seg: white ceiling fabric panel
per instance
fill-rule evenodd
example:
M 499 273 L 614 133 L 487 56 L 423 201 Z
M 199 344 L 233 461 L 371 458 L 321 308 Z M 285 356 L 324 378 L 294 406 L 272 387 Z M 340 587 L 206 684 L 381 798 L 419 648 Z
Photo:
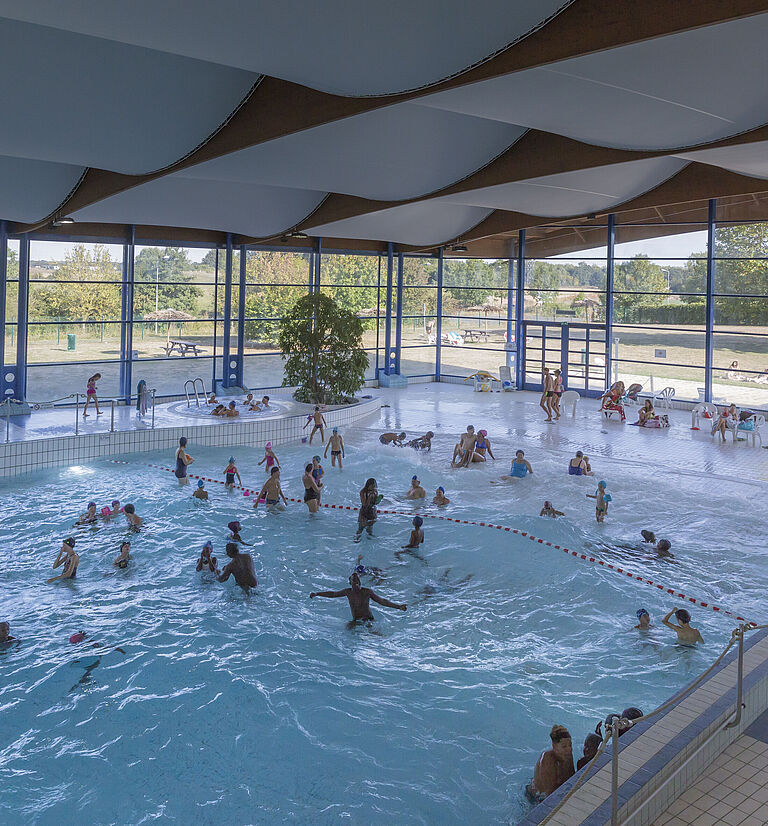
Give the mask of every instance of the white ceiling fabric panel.
M 401 205 L 372 213 L 313 227 L 307 230 L 308 235 L 360 239 L 372 239 L 416 246 L 427 246 L 454 239 L 484 219 L 492 210 L 435 201 Z
M 0 75 L 3 79 L 2 114 L 0 121 L 0 152 L 10 155 L 97 167 L 130 174 L 140 174 L 162 168 L 184 156 L 217 129 L 241 101 L 258 78 L 254 73 L 50 28 L 0 19 Z
M 419 0 L 390 0 L 386 3 L 327 0 L 321 3 L 302 0 L 219 0 L 213 5 L 207 0 L 133 0 L 129 4 L 120 0 L 29 0 L 0 0 L 0 15 L 218 63 L 279 77 L 321 90 L 346 95 L 383 94 L 406 90 L 435 82 L 489 56 L 532 30 L 571 0 Z
M 679 148 L 719 139 L 759 126 L 768 120 L 768 49 L 768 13 L 592 54 L 422 97 L 420 103 L 463 113 L 505 121 L 563 135 L 597 145 L 644 150 Z
M 82 175 L 84 168 L 78 166 L 0 156 L 0 219 L 24 223 L 34 223 L 50 215 L 67 196 Z
M 709 149 L 679 154 L 678 157 L 707 164 L 714 165 L 736 173 L 758 178 L 768 178 L 768 142 L 764 141 L 735 146 Z
M 260 237 L 273 235 L 293 227 L 313 211 L 327 193 L 225 181 L 194 180 L 175 175 L 169 175 L 115 195 L 71 214 L 76 221 L 174 226 L 224 231 Z
M 649 190 L 671 177 L 688 164 L 685 160 L 673 157 L 663 157 L 636 161 L 547 176 L 489 187 L 440 198 L 441 201 L 520 212 L 542 217 L 555 218 L 605 211 Z
M 510 125 L 404 103 L 342 120 L 284 137 L 213 160 L 184 171 L 186 177 L 236 180 L 341 193 L 378 200 L 402 200 L 430 193 L 462 178 L 483 166 L 520 137 L 526 130 Z

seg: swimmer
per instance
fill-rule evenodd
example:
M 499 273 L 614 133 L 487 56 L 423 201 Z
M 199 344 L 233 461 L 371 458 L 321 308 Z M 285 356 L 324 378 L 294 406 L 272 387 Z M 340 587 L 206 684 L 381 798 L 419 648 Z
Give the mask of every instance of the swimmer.
M 465 433 L 460 436 L 459 441 L 455 446 L 451 464 L 454 467 L 467 467 L 471 462 L 475 453 L 475 447 L 477 439 L 473 425 L 468 425 Z
M 282 498 L 284 505 L 288 506 L 288 501 L 281 488 L 280 481 L 280 469 L 277 467 L 273 467 L 269 478 L 262 487 L 253 505 L 254 509 L 258 508 L 259 501 L 264 499 L 267 507 L 273 508 L 279 505 L 279 499 Z
M 131 545 L 130 541 L 125 540 L 121 543 L 119 556 L 114 560 L 113 565 L 119 568 L 128 568 L 128 563 L 132 558 L 130 554 Z
M 234 480 L 237 476 L 238 484 L 242 487 L 242 481 L 235 463 L 234 457 L 229 457 L 228 464 L 224 471 L 225 475 L 225 486 L 229 491 L 233 490 L 235 486 Z
M 544 505 L 540 512 L 539 516 L 542 517 L 544 516 L 549 517 L 556 518 L 559 516 L 564 516 L 564 513 L 559 511 L 555 509 L 551 502 L 547 500 L 544 503 Z
M 428 431 L 424 436 L 415 438 L 409 441 L 406 445 L 416 450 L 423 450 L 429 452 L 431 451 L 431 440 L 434 436 L 434 432 Z
M 670 551 L 671 545 L 671 541 L 664 539 L 658 541 L 655 547 L 657 554 L 657 558 L 674 558 L 674 555 Z
M 265 443 L 265 455 L 258 463 L 259 467 L 262 464 L 266 463 L 265 469 L 267 473 L 271 472 L 273 465 L 280 469 L 280 464 L 278 459 L 273 451 L 271 440 Z
M 230 401 L 228 407 L 224 411 L 222 415 L 226 417 L 232 418 L 239 417 L 239 412 L 236 408 L 236 402 L 234 401 Z
M 138 530 L 143 524 L 143 519 L 135 513 L 135 506 L 132 504 L 127 504 L 124 508 L 124 512 L 128 524 L 131 529 Z
M 314 435 L 319 429 L 321 436 L 321 442 L 324 442 L 324 427 L 328 426 L 320 410 L 320 407 L 316 405 L 313 414 L 310 416 L 302 429 L 304 430 L 311 423 L 313 423 L 313 427 L 309 439 L 309 444 L 311 444 Z
M 324 470 L 320 462 L 320 455 L 315 455 L 312 459 L 312 467 L 313 465 L 312 475 L 321 494 L 324 484 L 322 481 L 324 474 Z M 320 494 L 318 497 L 318 507 L 320 503 Z
M 515 458 L 512 463 L 509 474 L 504 476 L 500 477 L 499 482 L 506 483 L 517 478 L 523 478 L 529 474 L 533 474 L 532 468 L 529 462 L 525 459 L 523 450 L 517 450 Z M 496 481 L 492 481 L 491 484 L 499 484 Z
M 360 576 L 368 575 L 379 581 L 386 576 L 383 569 L 376 567 L 362 565 L 363 554 L 359 554 L 357 558 L 356 565 L 353 573 L 357 573 Z
M 608 510 L 609 504 L 612 500 L 611 495 L 606 492 L 606 481 L 599 481 L 597 490 L 594 495 L 586 494 L 587 498 L 591 498 L 596 500 L 596 507 L 595 512 L 597 523 L 603 523 Z
M 226 408 L 223 404 L 219 403 L 214 408 L 211 412 L 211 416 L 221 416 L 225 415 Z
M 101 512 L 103 519 L 107 520 L 119 515 L 121 510 L 120 505 L 120 500 L 114 499 L 111 503 L 111 507 L 104 507 Z
M 563 725 L 554 725 L 550 732 L 552 747 L 541 754 L 535 766 L 533 780 L 526 788 L 526 793 L 529 798 L 537 803 L 553 792 L 575 773 L 573 761 L 571 735 Z
M 179 446 L 176 452 L 175 459 L 176 463 L 174 473 L 180 484 L 184 484 L 188 483 L 187 468 L 194 460 L 186 451 L 187 440 L 184 436 L 179 439 Z
M 4 622 L 0 622 L 0 644 L 16 641 L 16 638 L 10 634 L 10 626 L 8 622 L 2 621 Z
M 88 503 L 86 512 L 81 515 L 75 524 L 77 525 L 90 524 L 97 521 L 96 511 L 97 507 L 95 502 L 92 501 Z
M 310 463 L 305 466 L 305 471 L 302 478 L 302 483 L 304 487 L 304 501 L 308 508 L 310 514 L 316 513 L 319 509 L 320 489 L 313 475 L 313 464 Z
M 583 750 L 583 756 L 578 760 L 576 770 L 578 771 L 584 766 L 591 762 L 597 753 L 602 742 L 602 738 L 598 735 L 594 733 L 589 733 L 585 739 Z
M 217 404 L 217 400 L 215 394 L 215 393 L 212 392 L 206 402 L 207 405 Z
M 359 542 L 363 530 L 366 530 L 369 536 L 373 537 L 372 528 L 377 519 L 377 506 L 382 497 L 378 492 L 375 478 L 369 478 L 359 493 L 361 505 L 358 512 L 358 528 L 354 541 Z
M 568 474 L 578 476 L 587 475 L 586 464 L 583 452 L 579 449 L 576 453 L 575 457 L 570 460 L 568 466 Z
M 433 504 L 440 506 L 444 506 L 450 504 L 450 500 L 445 495 L 445 490 L 443 486 L 436 487 L 436 492 L 433 500 Z
M 227 555 L 231 560 L 223 569 L 221 573 L 217 578 L 219 582 L 226 582 L 230 576 L 234 576 L 236 583 L 247 592 L 250 587 L 257 587 L 258 583 L 255 573 L 252 557 L 247 553 L 241 553 L 236 542 L 228 542 L 226 546 L 226 551 Z
M 246 545 L 251 543 L 245 542 L 240 535 L 240 531 L 242 527 L 241 523 L 237 519 L 229 522 L 227 526 L 230 532 L 229 541 Z
M 72 579 L 76 578 L 77 569 L 79 564 L 79 556 L 74 550 L 75 542 L 74 538 L 70 537 L 63 541 L 62 546 L 52 567 L 56 568 L 63 564 L 64 566 L 63 572 L 58 576 L 50 578 L 46 581 L 48 585 L 56 580 Z
M 328 444 L 326 447 L 324 454 L 324 458 L 327 458 L 328 450 L 330 447 L 331 451 L 332 468 L 336 466 L 336 462 L 338 459 L 338 466 L 341 471 L 342 467 L 342 459 L 345 458 L 345 450 L 342 436 L 338 432 L 338 428 L 334 427 Z
M 209 540 L 204 544 L 199 558 L 197 562 L 196 569 L 197 572 L 210 572 L 219 575 L 219 572 L 217 564 L 217 558 L 212 556 L 213 548 L 211 541 Z
M 195 490 L 192 495 L 192 497 L 201 500 L 207 501 L 209 498 L 209 494 L 204 488 L 204 482 L 202 479 L 198 481 L 197 486 Z
M 487 435 L 487 430 L 481 429 L 478 433 L 478 437 L 475 444 L 475 452 L 472 458 L 472 462 L 486 462 L 486 452 L 495 461 L 495 457 L 492 452 L 490 440 Z
M 454 591 L 467 585 L 473 579 L 474 574 L 470 573 L 465 575 L 460 579 L 450 582 L 449 577 L 452 569 L 447 567 L 440 576 L 436 585 L 427 584 L 418 591 L 425 599 L 442 592 Z
M 703 642 L 703 639 L 698 629 L 694 628 L 690 625 L 690 613 L 685 609 L 677 609 L 673 608 L 662 620 L 663 624 L 677 633 L 677 639 L 678 643 L 689 646 L 694 645 L 698 642 Z M 674 614 L 680 625 L 676 625 L 668 620 Z
M 641 533 L 644 542 L 649 543 L 655 545 L 657 540 L 655 535 L 652 531 L 646 530 L 642 530 Z
M 254 404 L 259 404 L 254 401 L 253 393 L 249 392 L 246 397 L 242 404 L 243 406 L 248 407 L 252 406 Z
M 417 549 L 420 545 L 424 543 L 424 531 L 422 527 L 423 523 L 423 518 L 417 515 L 412 519 L 413 529 L 410 534 L 408 544 L 402 546 L 402 549 Z
M 261 404 L 264 409 L 269 408 L 269 404 L 270 398 L 268 395 L 264 395 L 261 400 Z
M 421 485 L 419 480 L 415 474 L 412 478 L 410 488 L 405 495 L 405 499 L 416 500 L 421 500 L 426 498 L 426 490 Z
M 337 591 L 310 592 L 310 599 L 317 597 L 332 598 L 347 597 L 354 622 L 361 621 L 374 621 L 368 602 L 372 600 L 380 605 L 403 611 L 407 610 L 406 604 L 400 604 L 392 602 L 375 594 L 370 588 L 361 587 L 359 575 L 354 572 L 349 578 L 350 587 Z
M 639 623 L 633 628 L 636 630 L 646 631 L 653 627 L 649 613 L 644 607 L 637 610 L 636 615 Z
M 401 447 L 405 445 L 403 443 L 406 438 L 406 433 L 404 432 L 397 434 L 393 432 L 387 432 L 380 434 L 379 439 L 380 443 L 384 445 L 390 444 Z

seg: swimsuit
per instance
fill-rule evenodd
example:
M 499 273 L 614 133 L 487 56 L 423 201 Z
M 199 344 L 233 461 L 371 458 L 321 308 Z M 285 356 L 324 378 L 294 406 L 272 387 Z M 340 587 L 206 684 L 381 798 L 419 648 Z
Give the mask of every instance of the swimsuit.
M 311 488 L 305 488 L 304 502 L 308 502 L 319 498 L 318 492 Z
M 340 456 L 341 454 L 341 450 L 332 450 L 331 452 L 332 456 Z
M 96 394 L 96 390 L 95 386 L 89 385 L 88 384 L 87 391 L 87 395 L 94 395 Z
M 324 474 L 322 467 L 319 467 L 312 470 L 312 475 L 316 482 L 319 482 Z
M 578 476 L 583 475 L 584 471 L 581 464 L 575 466 L 569 463 L 568 470 L 569 475 L 576 475 Z
M 226 472 L 226 477 L 225 481 L 226 485 L 234 485 L 235 475 L 233 472 Z
M 487 444 L 485 440 L 481 440 L 483 441 L 478 441 L 475 446 L 476 450 L 486 450 L 487 448 Z
M 522 478 L 526 476 L 528 472 L 528 469 L 525 463 L 519 463 L 514 461 L 510 470 L 510 476 L 517 478 Z
M 266 459 L 266 468 L 269 470 L 275 463 L 275 459 L 272 455 L 266 454 L 265 453 Z
M 180 453 L 177 451 L 176 463 L 176 467 L 174 471 L 175 476 L 180 479 L 187 477 L 187 470 L 186 465 L 181 457 Z
M 273 499 L 271 499 L 267 498 L 265 501 L 267 505 L 273 505 L 277 504 L 279 500 L 277 498 Z

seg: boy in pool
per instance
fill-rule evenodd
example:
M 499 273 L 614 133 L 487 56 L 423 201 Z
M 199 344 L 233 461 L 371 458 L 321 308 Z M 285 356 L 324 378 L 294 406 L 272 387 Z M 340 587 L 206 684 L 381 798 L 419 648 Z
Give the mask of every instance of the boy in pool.
M 544 516 L 549 517 L 556 518 L 559 516 L 564 516 L 564 513 L 556 510 L 550 501 L 545 501 L 543 507 L 540 512 L 539 516 L 542 517 Z
M 58 576 L 50 578 L 46 581 L 48 585 L 56 580 L 72 579 L 76 577 L 77 570 L 79 563 L 79 555 L 74 552 L 75 541 L 74 538 L 70 537 L 63 541 L 62 546 L 52 567 L 56 568 L 63 564 L 64 568 L 63 572 Z
M 249 392 L 246 397 L 244 401 L 242 402 L 243 406 L 253 408 L 251 407 L 255 404 L 253 394 Z M 258 404 L 257 407 L 258 410 Z
M 225 487 L 230 491 L 234 489 L 235 485 L 234 481 L 236 476 L 240 486 L 242 486 L 242 481 L 235 463 L 234 457 L 229 457 L 228 464 L 224 471 L 225 475 Z
M 450 500 L 445 495 L 445 490 L 443 486 L 437 487 L 435 495 L 433 499 L 433 504 L 440 506 L 444 506 L 450 504 Z
M 460 436 L 460 440 L 455 446 L 451 463 L 453 467 L 467 467 L 472 462 L 475 452 L 475 448 L 477 437 L 475 433 L 474 426 L 468 425 L 465 433 Z
M 595 756 L 602 742 L 602 740 L 600 736 L 594 733 L 589 733 L 585 739 L 583 750 L 583 755 L 577 762 L 576 770 L 578 771 L 584 766 L 588 764 Z
M 371 566 L 366 566 L 362 565 L 363 554 L 359 554 L 357 558 L 356 565 L 353 572 L 361 576 L 367 575 L 380 582 L 386 575 L 384 570 L 380 568 Z
M 253 505 L 254 509 L 258 508 L 259 501 L 263 498 L 268 508 L 273 508 L 279 505 L 279 499 L 282 498 L 284 505 L 287 506 L 288 502 L 281 488 L 280 481 L 280 469 L 277 467 L 273 467 L 269 477 L 262 487 Z
M 703 643 L 703 639 L 698 629 L 694 628 L 690 625 L 690 613 L 685 609 L 677 609 L 673 608 L 662 620 L 663 624 L 677 633 L 677 640 L 679 644 L 690 646 L 695 645 L 698 641 Z M 669 621 L 673 613 L 681 625 L 677 625 Z
M 633 629 L 645 631 L 653 627 L 651 623 L 651 619 L 648 611 L 644 608 L 637 609 L 636 615 L 639 623 Z
M 217 566 L 217 558 L 212 556 L 213 548 L 211 541 L 209 540 L 204 545 L 196 566 L 196 571 L 199 572 L 207 571 L 218 575 L 220 573 Z
M 87 511 L 78 518 L 76 525 L 90 524 L 97 521 L 96 511 L 97 507 L 95 502 L 92 501 L 88 503 Z
M 212 392 L 206 403 L 209 405 L 213 404 L 217 404 L 217 400 L 214 392 Z
M 129 527 L 134 530 L 138 530 L 143 524 L 143 519 L 135 513 L 135 505 L 128 503 L 124 508 L 124 513 Z
M 2 621 L 4 622 L 0 622 L 0 644 L 16 641 L 15 637 L 10 635 L 10 626 L 8 622 Z
M 265 409 L 269 408 L 269 404 L 270 398 L 268 395 L 264 395 L 261 401 L 261 406 Z
M 204 488 L 204 482 L 202 479 L 197 482 L 197 487 L 193 493 L 191 497 L 201 500 L 208 500 L 209 498 L 208 492 Z
M 674 555 L 670 551 L 671 545 L 671 541 L 664 539 L 658 541 L 655 547 L 657 554 L 657 558 L 669 558 L 673 559 Z
M 239 412 L 236 408 L 236 403 L 234 400 L 229 403 L 228 407 L 224 409 L 222 415 L 230 418 L 239 417 Z
M 422 500 L 426 498 L 426 490 L 421 485 L 418 478 L 415 474 L 412 478 L 410 488 L 404 497 L 411 500 Z
M 217 404 L 211 412 L 211 416 L 223 416 L 226 412 L 226 407 L 222 404 Z
M 312 421 L 313 425 L 313 428 L 310 434 L 309 443 L 311 445 L 314 434 L 319 430 L 321 435 L 321 442 L 324 443 L 324 427 L 328 426 L 320 410 L 320 407 L 316 405 L 313 414 L 310 416 L 302 429 L 304 430 Z
M 219 582 L 226 582 L 230 576 L 234 576 L 236 583 L 247 592 L 250 587 L 257 587 L 258 583 L 255 573 L 252 557 L 247 553 L 241 553 L 236 542 L 228 542 L 226 546 L 226 551 L 227 555 L 231 560 L 223 569 L 221 573 L 217 578 Z
M 324 470 L 320 462 L 320 455 L 316 455 L 312 457 L 312 469 L 311 473 L 319 490 L 325 486 L 322 480 L 324 474 Z M 317 496 L 319 506 L 320 503 L 320 498 L 322 491 Z
M 331 451 L 332 467 L 335 467 L 338 458 L 338 468 L 342 470 L 342 459 L 345 458 L 345 450 L 343 440 L 341 436 L 338 432 L 338 428 L 334 427 L 328 444 L 324 452 L 324 458 L 327 458 L 328 450 L 330 447 Z
M 374 621 L 368 602 L 372 600 L 380 605 L 404 611 L 408 610 L 406 604 L 397 604 L 375 594 L 371 589 L 361 587 L 359 575 L 355 572 L 349 578 L 350 587 L 337 591 L 310 592 L 310 599 L 317 597 L 332 598 L 347 597 L 353 618 L 353 622 L 362 621 Z
M 119 556 L 114 560 L 113 565 L 119 568 L 127 568 L 129 560 L 132 558 L 130 554 L 131 544 L 129 540 L 125 540 L 121 543 Z
M 410 534 L 408 544 L 402 546 L 402 549 L 418 549 L 419 545 L 424 543 L 424 531 L 422 527 L 423 523 L 423 518 L 417 515 L 412 519 L 413 529 Z
M 379 440 L 381 444 L 386 445 L 390 444 L 396 446 L 404 447 L 403 442 L 406 437 L 406 433 L 404 432 L 397 434 L 393 432 L 385 432 L 380 435 Z
M 539 802 L 554 791 L 575 773 L 573 761 L 571 735 L 563 725 L 554 725 L 550 731 L 551 749 L 543 751 L 535 765 L 533 780 L 526 788 L 526 794 L 533 802 Z
M 606 492 L 606 481 L 599 481 L 597 490 L 594 495 L 586 494 L 587 498 L 592 498 L 596 500 L 596 506 L 595 510 L 596 520 L 599 523 L 603 523 L 608 510 L 609 504 L 612 500 L 611 495 Z
M 428 431 L 424 436 L 415 438 L 409 441 L 406 445 L 416 450 L 423 450 L 429 452 L 431 451 L 431 440 L 434 436 L 434 432 Z

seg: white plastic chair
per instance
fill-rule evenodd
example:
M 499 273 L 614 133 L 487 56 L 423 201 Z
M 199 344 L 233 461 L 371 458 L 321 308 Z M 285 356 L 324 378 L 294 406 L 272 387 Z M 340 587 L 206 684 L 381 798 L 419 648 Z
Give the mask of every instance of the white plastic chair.
M 700 418 L 712 424 L 715 418 L 716 420 L 718 414 L 715 405 L 709 402 L 701 402 L 694 406 L 691 412 L 691 429 L 700 429 Z M 705 413 L 709 413 L 708 417 L 703 415 Z
M 733 437 L 737 440 L 743 440 L 747 442 L 751 439 L 752 446 L 755 447 L 755 442 L 757 437 L 762 447 L 762 437 L 760 432 L 760 428 L 765 425 L 765 417 L 760 414 L 756 414 L 752 417 L 754 421 L 754 429 L 750 430 L 744 430 L 737 427 Z
M 510 366 L 502 365 L 498 368 L 503 392 L 504 391 L 511 391 L 515 390 L 515 386 Z
M 663 389 L 653 397 L 654 403 L 654 407 L 660 407 L 663 405 L 665 409 L 670 409 L 670 400 L 675 396 L 675 388 L 668 386 Z
M 576 410 L 576 406 L 580 398 L 578 392 L 574 390 L 567 390 L 563 392 L 560 402 L 562 410 L 568 404 L 572 404 L 572 417 L 575 418 Z

